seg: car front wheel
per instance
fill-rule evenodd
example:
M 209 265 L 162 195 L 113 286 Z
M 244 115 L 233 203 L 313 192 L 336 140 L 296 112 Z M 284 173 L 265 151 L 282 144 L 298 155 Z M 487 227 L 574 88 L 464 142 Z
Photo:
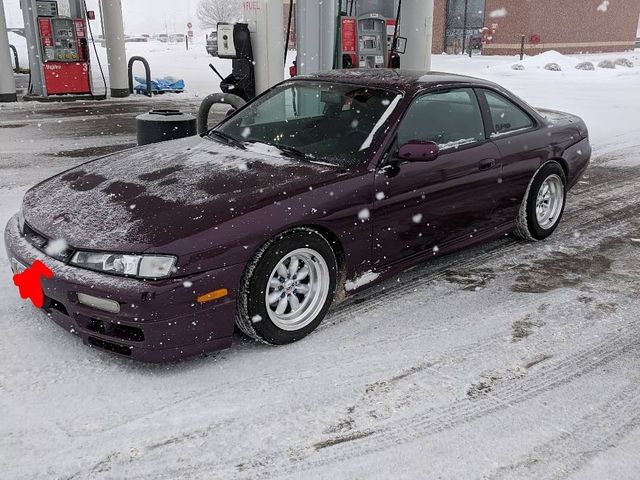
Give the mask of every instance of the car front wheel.
M 312 332 L 323 319 L 332 302 L 335 293 L 338 266 L 333 250 L 325 238 L 312 229 L 300 228 L 283 234 L 270 241 L 258 251 L 246 269 L 238 299 L 238 314 L 236 322 L 239 328 L 246 334 L 256 339 L 274 344 L 286 344 L 300 339 Z
M 563 215 L 566 199 L 566 177 L 563 169 L 557 162 L 551 161 L 542 166 L 535 174 L 529 186 L 518 215 L 515 233 L 522 238 L 533 241 L 545 239 L 555 231 Z

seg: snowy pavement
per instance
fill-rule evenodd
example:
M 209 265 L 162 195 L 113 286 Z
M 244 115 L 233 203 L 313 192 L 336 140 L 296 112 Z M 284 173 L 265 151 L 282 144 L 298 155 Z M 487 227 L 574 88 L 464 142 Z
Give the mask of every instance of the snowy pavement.
M 531 245 L 509 237 L 427 263 L 336 307 L 315 333 L 293 345 L 271 348 L 238 336 L 232 349 L 208 356 L 170 365 L 145 365 L 89 348 L 18 298 L 0 239 L 0 411 L 0 478 L 135 479 L 331 478 L 548 479 L 635 479 L 640 468 L 640 222 L 638 194 L 640 186 L 640 54 L 627 54 L 638 65 L 631 69 L 550 72 L 536 68 L 533 59 L 524 71 L 511 70 L 512 58 L 435 57 L 434 68 L 485 77 L 503 84 L 536 106 L 566 110 L 586 118 L 594 148 L 593 165 L 569 196 L 563 223 L 549 240 Z M 0 225 L 19 208 L 22 194 L 30 185 L 98 153 L 93 148 L 121 148 L 134 141 L 130 120 L 140 109 L 132 99 L 119 114 L 115 103 L 91 105 L 71 116 L 64 106 L 25 106 L 0 109 Z M 173 98 L 169 100 L 193 109 L 197 102 Z

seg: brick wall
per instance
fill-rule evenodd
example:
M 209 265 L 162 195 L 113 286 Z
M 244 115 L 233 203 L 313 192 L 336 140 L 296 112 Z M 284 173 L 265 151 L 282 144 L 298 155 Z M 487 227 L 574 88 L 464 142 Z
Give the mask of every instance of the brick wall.
M 549 50 L 556 50 L 562 53 L 621 51 L 633 49 L 640 12 L 640 0 L 609 0 L 606 12 L 599 11 L 598 7 L 603 4 L 603 0 L 486 0 L 485 25 L 499 24 L 490 44 L 486 45 L 483 53 L 511 55 L 519 52 L 521 35 L 525 35 L 526 46 L 525 50 L 527 54 L 534 54 Z M 503 18 L 490 18 L 490 12 L 505 7 L 508 14 Z M 530 41 L 533 34 L 540 35 L 540 45 L 533 45 Z
M 432 53 L 437 54 L 444 52 L 445 46 L 445 28 L 446 8 L 447 0 L 434 0 L 434 10 L 433 33 Z

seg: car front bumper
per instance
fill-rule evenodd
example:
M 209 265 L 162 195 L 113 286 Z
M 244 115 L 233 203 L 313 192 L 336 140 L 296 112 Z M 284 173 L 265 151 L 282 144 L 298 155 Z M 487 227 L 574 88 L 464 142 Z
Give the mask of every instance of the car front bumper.
M 41 279 L 46 303 L 42 306 L 51 319 L 67 330 L 82 337 L 83 343 L 127 357 L 150 362 L 170 361 L 225 348 L 231 345 L 236 313 L 236 295 L 243 269 L 243 264 L 223 268 L 183 278 L 148 281 L 104 274 L 68 265 L 46 255 L 29 243 L 20 233 L 17 214 L 7 224 L 4 237 L 10 263 L 15 260 L 28 267 L 38 258 L 54 272 L 53 279 Z M 117 301 L 121 308 L 116 315 L 78 302 L 78 293 Z M 225 287 L 229 292 L 227 296 L 207 303 L 198 303 L 196 297 Z

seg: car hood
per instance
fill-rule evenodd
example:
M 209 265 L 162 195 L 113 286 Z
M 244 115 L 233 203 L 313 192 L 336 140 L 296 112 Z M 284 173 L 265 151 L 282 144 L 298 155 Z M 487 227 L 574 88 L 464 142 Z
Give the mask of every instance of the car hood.
M 246 151 L 229 146 L 198 136 L 139 147 L 117 153 L 83 164 L 40 183 L 26 193 L 23 204 L 24 219 L 33 229 L 52 239 L 64 239 L 72 248 L 128 252 L 143 252 L 149 248 L 161 246 L 215 227 L 250 211 L 308 190 L 310 186 L 325 183 L 335 179 L 340 170 L 336 167 L 288 159 L 266 145 L 250 145 Z

